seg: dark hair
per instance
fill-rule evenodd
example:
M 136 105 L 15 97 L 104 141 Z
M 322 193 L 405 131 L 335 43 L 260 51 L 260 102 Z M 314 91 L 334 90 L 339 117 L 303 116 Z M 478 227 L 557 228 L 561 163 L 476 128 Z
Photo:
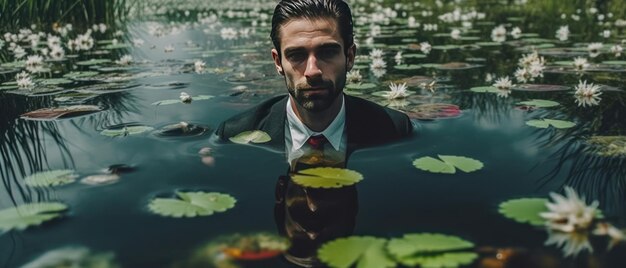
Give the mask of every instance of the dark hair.
M 353 24 L 351 12 L 347 3 L 341 0 L 281 0 L 277 5 L 274 11 L 272 19 L 272 27 L 270 37 L 274 46 L 277 50 L 279 55 L 281 54 L 280 49 L 280 37 L 279 28 L 290 20 L 301 18 L 311 19 L 328 18 L 334 19 L 340 31 L 340 34 L 344 42 L 344 52 L 347 56 L 347 51 L 354 44 L 353 33 Z

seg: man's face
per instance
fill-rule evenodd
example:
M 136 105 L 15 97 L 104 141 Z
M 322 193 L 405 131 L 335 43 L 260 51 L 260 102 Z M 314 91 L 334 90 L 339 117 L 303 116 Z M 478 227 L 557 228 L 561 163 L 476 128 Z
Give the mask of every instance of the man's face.
M 323 111 L 334 105 L 341 105 L 340 96 L 346 81 L 346 74 L 353 66 L 355 49 L 353 45 L 345 55 L 344 43 L 336 23 L 333 19 L 293 19 L 280 27 L 279 32 L 281 50 L 280 57 L 275 48 L 271 51 L 278 72 L 285 76 L 286 85 L 290 94 L 299 106 L 311 112 Z

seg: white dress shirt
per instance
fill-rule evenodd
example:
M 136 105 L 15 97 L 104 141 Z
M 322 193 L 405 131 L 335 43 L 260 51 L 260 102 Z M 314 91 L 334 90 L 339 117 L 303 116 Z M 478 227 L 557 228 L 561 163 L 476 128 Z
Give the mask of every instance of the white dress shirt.
M 331 146 L 324 146 L 324 155 L 338 160 L 345 161 L 345 156 L 347 145 L 347 136 L 345 132 L 345 99 L 342 99 L 342 105 L 340 110 L 335 118 L 323 132 L 317 132 L 313 131 L 300 121 L 293 109 L 291 102 L 291 97 L 289 97 L 286 107 L 287 124 L 285 124 L 285 145 L 288 163 L 292 164 L 294 160 L 299 158 L 308 153 L 312 149 L 307 142 L 310 136 L 322 135 L 326 138 Z

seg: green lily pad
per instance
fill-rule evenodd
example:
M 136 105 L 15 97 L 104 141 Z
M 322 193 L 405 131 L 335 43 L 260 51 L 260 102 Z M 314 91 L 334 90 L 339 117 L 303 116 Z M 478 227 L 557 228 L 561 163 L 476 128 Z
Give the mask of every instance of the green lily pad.
M 179 99 L 167 99 L 169 100 L 164 100 L 155 102 L 150 105 L 153 105 L 158 106 L 165 105 L 169 105 L 173 104 L 184 103 Z M 192 101 L 204 100 L 208 100 L 209 99 L 214 98 L 214 96 L 208 95 L 200 95 L 192 97 Z
M 537 226 L 541 226 L 545 224 L 545 220 L 539 214 L 547 211 L 546 203 L 548 203 L 548 199 L 542 198 L 521 198 L 519 199 L 515 199 L 509 200 L 504 202 L 499 205 L 499 212 L 505 217 L 516 221 L 520 223 L 528 223 Z
M 424 233 L 418 234 L 406 234 L 401 238 L 393 239 L 388 243 L 387 248 L 388 252 L 397 260 L 404 265 L 411 266 L 420 265 L 420 267 L 456 267 L 470 263 L 479 256 L 471 252 L 457 252 L 461 250 L 468 250 L 472 248 L 474 244 L 458 237 L 440 234 Z
M 626 61 L 603 61 L 602 63 L 604 64 L 611 65 L 626 65 Z
M 230 141 L 236 143 L 240 144 L 257 143 L 265 143 L 271 141 L 271 137 L 265 132 L 259 130 L 256 130 L 252 131 L 246 131 L 239 134 L 233 137 L 229 138 Z
M 9 231 L 14 229 L 19 230 L 23 230 L 30 226 L 39 225 L 44 222 L 62 216 L 61 212 L 67 209 L 66 204 L 55 202 L 48 202 L 46 203 L 35 203 L 25 204 L 1 210 L 0 211 L 0 230 L 5 231 Z
M 318 258 L 330 267 L 337 268 L 346 268 L 353 267 L 366 268 L 375 268 L 396 267 L 396 263 L 388 256 L 385 250 L 386 239 L 371 237 L 365 237 L 351 236 L 353 237 L 340 238 L 324 244 L 318 251 Z
M 18 86 L 16 85 L 4 85 L 4 82 L 2 87 L 1 85 L 0 87 L 0 91 L 10 90 L 14 90 L 18 89 Z
M 294 182 L 305 187 L 318 188 L 338 188 L 352 185 L 362 180 L 363 178 L 362 174 L 352 170 L 339 168 L 323 167 L 319 167 L 317 168 L 313 168 L 302 170 L 291 176 Z
M 98 72 L 89 71 L 85 71 L 83 72 L 71 72 L 64 75 L 63 77 L 71 79 L 75 79 L 88 77 L 92 77 L 99 74 Z
M 58 186 L 68 184 L 74 182 L 77 177 L 78 177 L 74 170 L 53 170 L 51 171 L 47 171 L 39 172 L 32 174 L 24 179 L 25 184 L 31 186 L 35 187 L 39 187 Z
M 93 113 L 101 111 L 102 110 L 98 106 L 90 105 L 74 105 L 72 106 L 62 107 L 48 108 L 44 108 L 22 114 L 21 117 L 22 119 L 35 120 L 53 120 L 61 118 L 69 118 L 82 115 Z
M 457 45 L 435 45 L 431 47 L 433 48 L 431 49 L 436 50 L 449 50 L 458 49 L 461 47 Z
M 131 125 L 127 126 L 119 127 L 114 128 L 106 129 L 100 132 L 101 135 L 112 137 L 126 136 L 139 134 L 145 132 L 154 130 L 154 128 L 152 127 L 140 125 Z
M 419 59 L 426 58 L 427 56 L 427 55 L 415 53 L 410 53 L 412 54 L 404 54 L 403 57 L 406 58 L 414 58 Z
M 539 108 L 543 108 L 554 107 L 560 105 L 558 102 L 546 100 L 538 99 L 532 99 L 534 100 L 519 102 L 518 104 L 530 106 L 533 106 Z
M 413 161 L 413 165 L 417 168 L 428 172 L 437 173 L 452 174 L 456 173 L 456 167 L 462 171 L 467 173 L 479 170 L 483 168 L 484 164 L 477 160 L 465 157 L 458 156 L 442 155 L 437 155 L 441 160 L 436 159 L 431 157 L 425 157 L 419 158 Z
M 419 65 L 412 64 L 408 65 L 404 64 L 402 65 L 398 65 L 394 66 L 395 69 L 402 70 L 416 70 L 421 68 L 421 66 Z
M 156 198 L 152 200 L 148 206 L 151 211 L 159 215 L 179 218 L 182 217 L 187 217 L 206 216 L 214 214 L 216 212 L 223 212 L 235 206 L 236 199 L 227 194 L 217 193 L 213 192 L 209 193 L 203 192 L 177 192 L 176 195 L 181 199 L 173 198 Z
M 498 93 L 500 90 L 498 88 L 491 86 L 481 86 L 479 87 L 474 87 L 470 89 L 470 91 L 478 93 Z
M 43 85 L 57 85 L 73 83 L 74 81 L 68 79 L 60 78 L 56 78 L 52 79 L 48 79 L 40 80 L 39 82 Z
M 110 44 L 103 47 L 103 49 L 109 50 L 120 49 L 129 48 L 133 46 L 130 44 L 122 43 L 118 43 L 116 44 Z
M 97 65 L 111 62 L 111 60 L 109 59 L 91 59 L 89 60 L 76 62 L 76 65 L 85 66 Z
M 377 87 L 377 85 L 372 83 L 360 83 L 356 84 L 352 83 L 350 83 L 345 86 L 346 89 L 357 90 L 364 90 L 371 89 Z
M 539 128 L 547 128 L 550 126 L 552 126 L 559 129 L 564 129 L 574 127 L 576 124 L 573 122 L 561 120 L 551 119 L 542 119 L 538 120 L 532 120 L 526 121 L 526 125 L 527 125 Z

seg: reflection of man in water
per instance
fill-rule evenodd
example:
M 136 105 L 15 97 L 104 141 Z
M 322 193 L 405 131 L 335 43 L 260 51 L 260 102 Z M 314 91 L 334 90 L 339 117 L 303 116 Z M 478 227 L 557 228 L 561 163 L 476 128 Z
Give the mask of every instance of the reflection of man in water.
M 353 28 L 351 12 L 347 4 L 340 0 L 284 0 L 278 3 L 273 15 L 271 37 L 274 47 L 271 52 L 277 72 L 285 78 L 288 95 L 275 97 L 264 102 L 251 109 L 228 120 L 221 124 L 216 133 L 223 140 L 248 130 L 260 130 L 269 134 L 272 139 L 267 145 L 276 149 L 284 149 L 291 157 L 290 161 L 305 154 L 313 148 L 322 148 L 327 155 L 334 154 L 341 159 L 357 148 L 381 144 L 408 136 L 412 131 L 412 124 L 406 115 L 359 98 L 343 94 L 347 72 L 353 67 L 356 50 L 356 46 L 353 41 Z
M 222 123 L 216 133 L 222 141 L 248 130 L 260 130 L 269 134 L 272 140 L 264 145 L 287 152 L 291 173 L 304 168 L 322 166 L 345 167 L 347 157 L 356 149 L 385 143 L 409 136 L 414 128 L 406 115 L 359 98 L 343 94 L 347 72 L 353 67 L 356 49 L 353 39 L 353 28 L 351 12 L 347 4 L 340 0 L 283 0 L 278 3 L 273 15 L 271 37 L 274 45 L 272 56 L 278 73 L 284 77 L 289 94 L 270 99 L 249 110 Z M 275 216 L 279 231 L 291 240 L 292 246 L 285 255 L 288 260 L 301 266 L 311 267 L 319 265 L 316 255 L 317 248 L 323 243 L 338 237 L 351 235 L 354 226 L 358 207 L 356 186 L 352 186 L 336 189 L 313 189 L 297 185 L 287 176 L 281 176 L 277 182 Z

